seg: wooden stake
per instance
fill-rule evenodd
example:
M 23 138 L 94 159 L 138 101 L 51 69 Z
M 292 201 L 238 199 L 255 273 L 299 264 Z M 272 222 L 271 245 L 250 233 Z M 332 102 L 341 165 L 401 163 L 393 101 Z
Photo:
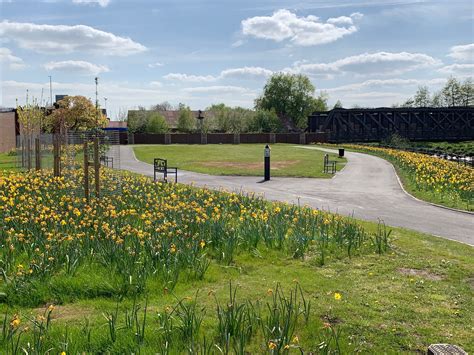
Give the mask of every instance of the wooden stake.
M 100 193 L 100 167 L 99 146 L 99 139 L 97 136 L 94 140 L 94 161 L 95 181 L 95 188 L 96 198 L 98 198 Z
M 40 138 L 35 138 L 35 166 L 36 170 L 40 170 L 41 168 L 41 163 L 40 146 Z
M 86 138 L 84 141 L 83 147 L 84 159 L 84 192 L 87 203 L 89 203 L 89 162 L 88 147 L 88 143 Z

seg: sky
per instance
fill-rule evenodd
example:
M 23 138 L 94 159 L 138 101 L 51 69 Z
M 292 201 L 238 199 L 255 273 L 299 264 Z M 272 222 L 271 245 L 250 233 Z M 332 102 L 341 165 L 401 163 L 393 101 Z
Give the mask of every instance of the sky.
M 106 107 L 112 119 L 119 119 L 129 109 L 167 101 L 174 105 L 182 102 L 197 110 L 222 102 L 231 106 L 253 107 L 255 98 L 260 95 L 267 80 L 273 73 L 282 72 L 308 75 L 316 89 L 316 95 L 323 91 L 328 95 L 331 106 L 339 99 L 344 106 L 382 107 L 402 102 L 414 94 L 420 85 L 427 85 L 433 93 L 451 76 L 463 79 L 474 75 L 474 6 L 471 0 L 298 0 L 294 1 L 278 0 L 134 0 L 0 0 L 0 52 L 1 106 L 10 107 L 25 103 L 27 96 L 45 104 L 50 101 L 50 75 L 53 94 L 82 95 L 96 100 L 94 78 L 98 77 L 98 94 L 100 105 Z

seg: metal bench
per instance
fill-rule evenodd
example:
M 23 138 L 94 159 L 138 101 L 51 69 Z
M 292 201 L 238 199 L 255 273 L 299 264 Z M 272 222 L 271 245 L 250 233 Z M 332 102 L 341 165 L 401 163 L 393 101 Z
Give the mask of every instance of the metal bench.
M 176 167 L 169 167 L 166 159 L 156 158 L 154 160 L 154 181 L 158 180 L 157 179 L 157 173 L 163 174 L 163 180 L 168 183 L 168 174 L 174 174 L 175 178 L 175 183 L 177 182 L 177 178 L 178 168 Z
M 336 167 L 337 161 L 333 161 L 329 160 L 329 155 L 327 154 L 325 154 L 324 159 L 324 168 L 323 172 L 326 173 L 332 174 L 336 173 Z
M 109 167 L 111 167 L 113 170 L 114 165 L 113 161 L 113 157 L 106 156 L 102 156 L 100 157 L 100 161 L 104 166 Z

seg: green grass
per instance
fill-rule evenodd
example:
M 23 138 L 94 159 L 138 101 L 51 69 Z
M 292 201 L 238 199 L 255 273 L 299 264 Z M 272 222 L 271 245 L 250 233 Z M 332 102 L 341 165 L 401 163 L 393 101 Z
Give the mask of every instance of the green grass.
M 0 170 L 17 170 L 16 163 L 16 157 L 14 156 L 8 155 L 8 153 L 0 153 Z
M 141 348 L 141 353 L 155 353 L 159 346 L 154 335 L 159 331 L 158 316 L 166 307 L 175 305 L 178 298 L 193 297 L 198 289 L 198 305 L 206 310 L 201 330 L 209 339 L 213 337 L 216 325 L 214 294 L 224 304 L 228 298 L 228 284 L 230 279 L 237 288 L 237 299 L 265 302 L 270 300 L 268 289 L 275 290 L 278 282 L 287 294 L 298 281 L 312 305 L 310 323 L 306 326 L 300 325 L 296 332 L 304 351 L 317 350 L 320 339 L 314 334 L 320 334 L 324 322 L 330 323 L 341 332 L 341 346 L 347 352 L 382 353 L 425 352 L 430 343 L 455 343 L 470 351 L 474 350 L 472 319 L 474 315 L 473 290 L 474 264 L 473 249 L 461 244 L 400 229 L 394 229 L 393 253 L 380 256 L 375 254 L 340 260 L 331 260 L 323 267 L 317 266 L 310 257 L 305 260 L 296 260 L 276 251 L 262 248 L 253 255 L 245 253 L 238 256 L 232 265 L 226 266 L 213 262 L 203 281 L 180 281 L 172 294 L 164 292 L 162 285 L 153 281 L 149 282 L 146 340 Z M 56 340 L 53 350 L 58 354 L 62 350 L 58 345 L 68 333 L 68 354 L 88 348 L 92 352 L 109 352 L 130 353 L 134 341 L 133 332 L 123 328 L 125 309 L 131 309 L 132 299 L 118 300 L 112 295 L 105 297 L 99 295 L 105 284 L 114 285 L 99 268 L 95 270 L 81 270 L 76 277 L 59 276 L 49 284 L 42 285 L 54 294 L 70 294 L 54 312 L 49 338 Z M 114 344 L 110 342 L 104 312 L 114 312 L 119 301 L 118 339 Z M 252 353 L 263 353 L 266 345 L 259 334 L 246 349 Z M 23 318 L 41 313 L 43 309 L 14 307 L 8 314 L 18 313 Z M 87 345 L 84 329 L 87 321 L 90 325 L 91 342 Z M 342 295 L 340 302 L 334 299 L 335 291 Z M 366 228 L 375 229 L 374 223 L 364 223 Z M 143 306 L 145 302 L 143 298 L 138 301 Z M 5 312 L 7 307 L 3 305 L 0 309 Z
M 214 175 L 232 175 L 259 176 L 263 174 L 263 144 L 243 144 L 239 145 L 159 145 L 133 146 L 137 159 L 152 164 L 154 158 L 167 158 L 169 166 L 176 166 L 180 169 Z M 332 176 L 323 173 L 323 161 L 325 152 L 299 148 L 289 144 L 273 144 L 271 148 L 271 176 L 313 177 L 326 178 Z M 337 169 L 342 169 L 347 160 L 338 158 L 336 154 L 331 154 L 331 160 L 338 160 Z

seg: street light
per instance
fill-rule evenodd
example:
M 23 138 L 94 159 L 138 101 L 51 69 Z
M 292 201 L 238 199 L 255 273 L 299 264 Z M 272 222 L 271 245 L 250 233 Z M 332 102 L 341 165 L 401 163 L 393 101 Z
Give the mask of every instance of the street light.
M 195 118 L 198 119 L 200 132 L 202 133 L 203 123 L 204 116 L 202 116 L 202 111 L 200 110 L 198 110 L 198 116 Z

